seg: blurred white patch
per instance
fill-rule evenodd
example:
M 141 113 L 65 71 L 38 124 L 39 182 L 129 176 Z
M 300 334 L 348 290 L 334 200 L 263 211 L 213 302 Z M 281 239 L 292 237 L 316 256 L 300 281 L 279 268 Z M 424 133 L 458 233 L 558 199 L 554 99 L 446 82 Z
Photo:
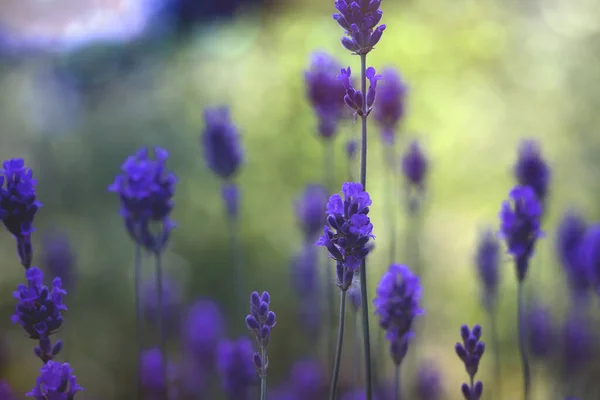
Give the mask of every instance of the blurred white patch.
M 575 39 L 589 36 L 596 33 L 600 28 L 600 20 L 598 17 L 600 10 L 600 3 L 596 0 L 571 0 L 567 1 L 559 0 L 545 0 L 540 1 L 541 13 L 546 23 L 554 30 L 558 33 L 567 37 Z

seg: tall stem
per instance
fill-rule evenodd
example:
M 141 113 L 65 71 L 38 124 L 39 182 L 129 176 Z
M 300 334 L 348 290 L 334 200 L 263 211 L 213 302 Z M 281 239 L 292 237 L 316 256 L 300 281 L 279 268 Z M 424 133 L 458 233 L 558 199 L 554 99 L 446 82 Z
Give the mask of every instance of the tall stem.
M 324 330 L 327 340 L 328 363 L 332 361 L 334 356 L 333 352 L 334 346 L 334 338 L 332 334 L 333 327 L 335 323 L 335 312 L 334 305 L 335 299 L 333 268 L 332 262 L 327 257 L 325 272 L 326 275 L 325 290 L 327 313 L 327 322 Z M 335 185 L 334 156 L 333 138 L 325 139 L 324 163 L 325 175 L 325 182 L 328 192 Z
M 142 400 L 141 362 L 141 357 L 143 350 L 143 333 L 142 322 L 143 324 L 142 315 L 142 305 L 140 297 L 141 287 L 141 272 L 142 256 L 141 245 L 136 243 L 135 247 L 134 274 L 134 291 L 136 315 L 136 332 L 138 345 L 137 380 L 137 399 Z
M 337 387 L 338 383 L 342 351 L 344 331 L 345 318 L 346 296 L 346 291 L 344 290 L 340 292 L 341 299 L 340 302 L 340 308 L 338 328 L 338 333 L 336 350 L 335 359 L 332 378 L 330 389 L 330 393 L 329 400 L 335 400 L 337 396 Z
M 372 400 L 372 389 L 370 351 L 369 321 L 367 285 L 366 266 L 366 260 L 363 258 L 360 269 L 361 281 L 360 279 L 362 302 L 363 326 L 363 334 L 365 362 L 366 396 L 366 400 Z M 365 191 L 366 189 L 367 150 L 367 114 L 366 91 L 366 54 L 361 54 L 361 89 L 363 100 L 363 112 L 361 118 L 362 124 L 361 147 L 361 160 L 360 181 Z
M 354 313 L 354 353 L 353 357 L 354 371 L 354 381 L 356 385 L 359 382 L 360 378 L 360 329 L 359 322 L 358 313 Z
M 497 311 L 495 306 L 490 306 L 489 309 L 493 351 L 494 353 L 494 367 L 495 389 L 494 397 L 498 399 L 502 399 L 501 365 L 500 354 L 500 345 L 498 336 L 497 317 Z
M 389 226 L 389 237 L 390 243 L 389 264 L 395 263 L 396 251 L 396 214 L 394 205 L 394 201 L 396 194 L 396 188 L 394 176 L 395 172 L 394 164 L 394 152 L 391 144 L 384 144 L 384 175 L 388 181 L 386 185 L 386 197 L 387 219 Z
M 261 376 L 261 394 L 260 396 L 261 400 L 266 400 L 267 396 L 267 380 L 266 373 L 262 373 Z M 261 347 L 261 357 L 263 361 L 263 363 L 267 363 L 266 354 L 266 349 L 263 345 L 263 347 Z
M 244 311 L 247 307 L 244 294 L 244 280 L 242 264 L 241 250 L 237 211 L 237 203 L 231 208 L 227 201 L 233 201 L 237 202 L 237 193 L 233 199 L 226 199 L 225 194 L 223 199 L 225 203 L 226 216 L 228 227 L 231 260 L 233 268 L 235 299 L 235 308 L 238 320 L 243 318 Z M 229 189 L 232 190 L 237 190 L 237 187 L 233 186 L 228 187 L 224 186 L 223 191 L 224 192 Z M 225 185 L 234 185 L 232 182 Z
M 395 372 L 394 383 L 395 381 L 394 390 L 394 397 L 396 400 L 400 400 L 401 399 L 401 395 L 400 374 L 400 364 L 396 364 L 398 365 L 395 365 Z
M 518 285 L 518 319 L 519 349 L 521 354 L 522 368 L 524 384 L 524 400 L 529 400 L 530 396 L 530 370 L 525 341 L 526 329 L 524 318 L 523 284 L 523 280 L 519 280 Z
M 157 320 L 159 336 L 159 348 L 160 350 L 162 363 L 161 364 L 163 380 L 164 380 L 164 399 L 168 399 L 169 389 L 168 391 L 167 354 L 166 331 L 163 316 L 163 280 L 162 269 L 161 254 L 160 250 L 155 252 L 156 268 L 155 274 L 156 276 L 157 307 Z

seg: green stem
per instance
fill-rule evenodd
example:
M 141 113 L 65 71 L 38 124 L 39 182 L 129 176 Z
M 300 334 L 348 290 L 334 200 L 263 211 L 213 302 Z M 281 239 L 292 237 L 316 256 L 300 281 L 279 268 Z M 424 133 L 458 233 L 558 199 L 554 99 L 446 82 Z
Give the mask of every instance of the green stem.
M 359 324 L 358 313 L 354 313 L 354 354 L 353 358 L 354 368 L 354 381 L 356 385 L 359 382 L 360 376 L 360 328 Z
M 244 310 L 247 308 L 246 299 L 244 288 L 244 281 L 242 263 L 240 239 L 238 217 L 229 212 L 227 205 L 226 206 L 226 216 L 228 227 L 231 258 L 233 269 L 233 274 L 235 297 L 235 309 L 237 313 L 237 319 L 244 319 Z
M 169 391 L 168 389 L 167 354 L 166 331 L 163 316 L 163 280 L 162 269 L 161 254 L 160 250 L 155 252 L 156 268 L 156 281 L 157 303 L 157 321 L 159 336 L 159 345 L 162 361 L 161 365 L 164 382 L 164 399 L 167 399 Z
M 138 360 L 137 379 L 137 400 L 142 400 L 141 364 L 141 356 L 143 352 L 143 329 L 141 294 L 140 296 L 141 288 L 141 272 L 142 256 L 141 245 L 136 243 L 135 247 L 134 274 L 134 291 L 136 315 L 136 331 L 138 346 L 138 352 L 137 356 Z
M 344 329 L 345 319 L 346 297 L 346 291 L 342 290 L 340 293 L 341 298 L 340 303 L 340 310 L 338 328 L 338 333 L 335 357 L 332 379 L 330 389 L 330 393 L 329 400 L 335 400 L 337 396 L 337 388 L 339 377 L 341 358 L 343 343 Z
M 396 214 L 394 204 L 394 199 L 396 194 L 394 174 L 395 174 L 395 169 L 393 165 L 394 161 L 394 153 L 392 145 L 384 145 L 384 175 L 388 181 L 386 185 L 387 219 L 389 226 L 389 238 L 391 243 L 390 247 L 389 262 L 391 264 L 395 262 L 396 252 Z
M 400 366 L 398 363 L 395 367 L 395 386 L 394 397 L 396 400 L 400 400 L 401 399 L 401 395 L 400 376 Z
M 498 399 L 502 399 L 502 388 L 501 373 L 500 344 L 498 336 L 497 317 L 497 311 L 494 305 L 489 307 L 490 321 L 491 333 L 493 350 L 494 354 L 494 367 L 495 389 L 494 397 Z
M 366 267 L 366 260 L 363 259 L 360 268 L 362 305 L 363 323 L 363 334 L 365 362 L 366 396 L 366 400 L 372 400 L 371 360 L 370 349 L 369 322 L 368 301 Z M 360 181 L 365 191 L 366 189 L 367 150 L 367 114 L 366 91 L 366 54 L 361 54 L 361 90 L 363 98 L 363 110 L 361 118 L 362 124 L 361 147 L 361 160 Z
M 330 334 L 335 323 L 335 308 L 334 310 L 335 295 L 333 283 L 334 282 L 333 269 L 335 268 L 329 258 L 325 262 L 325 272 L 326 276 L 325 283 L 327 315 L 327 322 L 323 331 L 327 337 L 326 341 L 328 350 L 328 362 L 332 362 L 334 355 L 334 337 Z M 324 161 L 325 177 L 325 182 L 328 192 L 332 189 L 335 184 L 334 157 L 335 157 L 332 137 L 329 139 L 325 139 Z
M 523 284 L 523 280 L 518 281 L 518 320 L 519 348 L 521 355 L 522 368 L 524 384 L 524 400 L 529 400 L 530 396 L 530 370 L 525 341 L 526 329 L 524 318 Z
M 261 400 L 266 400 L 267 396 L 267 382 L 266 369 L 261 375 L 261 394 L 260 396 Z M 266 355 L 266 349 L 265 347 L 261 347 L 261 356 L 264 364 L 265 363 L 267 362 Z

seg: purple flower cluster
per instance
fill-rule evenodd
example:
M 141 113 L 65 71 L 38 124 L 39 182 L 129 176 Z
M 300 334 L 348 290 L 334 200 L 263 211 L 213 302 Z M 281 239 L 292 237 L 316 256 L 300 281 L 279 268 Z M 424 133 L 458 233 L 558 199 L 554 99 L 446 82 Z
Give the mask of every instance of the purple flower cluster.
M 291 264 L 291 280 L 292 286 L 301 301 L 299 303 L 301 324 L 305 331 L 314 336 L 318 331 L 321 321 L 321 299 L 319 295 L 319 284 L 318 257 L 317 250 L 312 243 L 306 243 L 294 257 Z
M 207 108 L 204 112 L 204 117 L 206 126 L 201 138 L 203 146 L 205 159 L 209 168 L 216 174 L 222 178 L 227 180 L 232 178 L 243 161 L 243 153 L 240 141 L 240 135 L 237 128 L 230 119 L 230 112 L 227 107 L 221 106 L 222 107 Z
M 328 194 L 326 188 L 321 185 L 315 184 L 311 184 L 306 186 L 302 194 L 296 203 L 296 215 L 299 223 L 306 238 L 312 238 L 322 229 L 325 219 L 325 208 L 328 198 Z
M 269 310 L 270 300 L 270 296 L 268 292 L 263 292 L 261 296 L 257 292 L 253 292 L 250 297 L 250 314 L 246 316 L 246 327 L 255 334 L 256 340 L 261 350 L 262 354 L 255 352 L 253 356 L 254 363 L 260 376 L 262 377 L 266 376 L 266 372 L 268 365 L 268 358 L 264 359 L 266 349 L 270 341 L 271 329 L 276 325 L 276 314 Z
M 328 201 L 326 210 L 327 218 L 327 223 L 324 228 L 324 233 L 315 244 L 319 246 L 323 246 L 327 248 L 331 256 L 336 262 L 338 285 L 343 291 L 347 290 L 351 283 L 355 272 L 369 252 L 367 245 L 370 239 L 375 237 L 372 233 L 373 227 L 368 216 L 369 208 L 372 202 L 368 194 L 360 183 L 347 182 L 342 185 L 343 200 L 339 194 L 332 195 Z
M 33 226 L 33 220 L 36 213 L 43 204 L 37 200 L 36 191 L 37 180 L 33 179 L 33 174 L 30 168 L 26 167 L 23 159 L 17 158 L 4 161 L 0 177 L 0 218 L 6 228 L 17 240 L 17 248 L 21 263 L 25 268 L 29 268 L 32 262 L 33 252 L 31 240 L 31 234 L 36 230 Z
M 382 71 L 383 82 L 380 85 L 378 92 L 378 105 L 374 110 L 374 117 L 381 127 L 382 138 L 385 144 L 392 145 L 394 142 L 394 136 L 399 124 L 405 113 L 405 105 L 408 89 L 405 83 L 396 69 L 389 67 Z
M 524 140 L 519 149 L 519 156 L 514 168 L 514 173 L 518 183 L 521 185 L 528 186 L 532 188 L 540 202 L 544 204 L 547 195 L 550 177 L 550 171 L 546 161 L 542 158 L 539 144 L 534 140 Z
M 587 224 L 583 218 L 573 211 L 568 211 L 563 216 L 556 233 L 556 251 L 559 259 L 564 269 L 571 292 L 573 296 L 579 296 L 585 294 L 591 285 L 591 278 L 589 269 L 585 262 L 585 258 L 583 252 L 583 245 L 587 229 Z
M 254 351 L 252 347 L 252 343 L 250 339 L 246 337 L 241 337 L 236 340 L 222 340 L 217 347 L 217 368 L 222 380 L 222 387 L 230 400 L 244 400 L 249 399 L 248 394 L 248 389 L 257 382 L 257 377 L 254 364 L 252 360 Z
M 375 68 L 371 67 L 367 68 L 366 73 L 366 77 L 369 81 L 369 87 L 366 94 L 366 100 L 363 96 L 362 92 L 354 88 L 351 79 L 351 69 L 349 66 L 346 70 L 342 68 L 338 78 L 343 84 L 344 88 L 346 89 L 346 93 L 343 98 L 346 105 L 354 111 L 357 115 L 366 117 L 371 111 L 376 95 L 377 82 L 382 79 L 382 75 L 376 73 Z M 364 112 L 365 102 L 366 104 L 366 115 Z
M 76 376 L 73 374 L 73 370 L 68 363 L 61 364 L 57 362 L 47 361 L 40 371 L 41 373 L 33 390 L 26 394 L 28 397 L 32 397 L 38 400 L 73 400 L 77 391 L 83 391 L 83 388 L 77 384 Z
M 471 381 L 472 382 L 478 370 L 479 363 L 485 351 L 485 346 L 484 342 L 480 341 L 482 335 L 482 331 L 480 325 L 474 325 L 472 330 L 466 325 L 462 325 L 461 330 L 462 344 L 457 342 L 455 346 L 456 353 L 464 364 Z M 474 385 L 463 384 L 461 388 L 465 400 L 480 400 L 483 390 L 483 385 L 481 381 L 477 381 Z
M 557 345 L 556 340 L 556 329 L 549 309 L 544 306 L 536 303 L 528 312 L 526 317 L 527 327 L 526 331 L 528 335 L 529 350 L 533 356 L 539 359 L 544 359 L 549 358 Z
M 543 233 L 540 227 L 540 220 L 542 213 L 542 208 L 533 190 L 528 186 L 517 186 L 510 191 L 509 195 L 510 199 L 504 202 L 500 214 L 500 233 L 507 243 L 508 253 L 514 257 L 517 271 L 517 277 L 519 281 L 524 280 L 529 264 L 529 260 L 533 254 L 535 244 L 538 238 L 542 237 Z
M 497 296 L 499 278 L 500 244 L 491 230 L 487 230 L 481 235 L 475 256 L 475 260 L 480 279 L 483 285 L 483 299 L 486 306 L 491 307 Z
M 600 224 L 595 224 L 588 227 L 582 243 L 581 252 L 582 261 L 586 269 L 589 273 L 593 284 L 596 291 L 599 291 L 600 287 Z
M 75 286 L 75 258 L 68 238 L 66 234 L 58 232 L 54 232 L 43 237 L 42 247 L 43 267 L 47 273 L 52 276 L 60 277 L 65 288 L 69 289 Z
M 402 158 L 402 170 L 407 183 L 409 186 L 413 186 L 421 190 L 423 189 L 428 168 L 428 163 L 426 158 L 420 147 L 419 142 L 415 140 L 411 142 L 408 149 Z
M 341 41 L 343 46 L 350 51 L 356 54 L 364 55 L 371 51 L 379 41 L 386 26 L 382 24 L 378 26 L 383 14 L 380 9 L 381 0 L 335 0 L 335 8 L 340 12 L 332 16 L 345 31 L 348 37 L 343 37 Z
M 205 366 L 210 365 L 214 362 L 215 349 L 218 343 L 225 331 L 225 320 L 218 304 L 210 300 L 198 300 L 191 306 L 183 323 L 183 339 L 188 350 L 198 362 Z
M 168 171 L 165 165 L 168 158 L 168 151 L 157 146 L 154 150 L 155 159 L 151 159 L 147 148 L 142 148 L 133 155 L 128 157 L 121 167 L 122 173 L 116 176 L 114 182 L 109 186 L 108 190 L 119 195 L 121 206 L 120 213 L 131 236 L 138 244 L 153 252 L 161 252 L 168 240 L 171 231 L 176 225 L 169 217 L 174 205 L 172 198 L 174 194 L 177 180 L 174 174 Z M 150 223 L 160 223 L 162 228 L 158 234 L 153 233 Z
M 393 360 L 396 365 L 400 365 L 408 349 L 408 342 L 413 334 L 411 330 L 415 316 L 424 314 L 420 306 L 422 291 L 419 279 L 406 265 L 392 264 L 382 277 L 377 287 L 376 296 L 373 302 L 375 306 L 375 312 L 380 318 L 379 324 L 386 332 L 386 338 L 390 343 L 390 349 Z

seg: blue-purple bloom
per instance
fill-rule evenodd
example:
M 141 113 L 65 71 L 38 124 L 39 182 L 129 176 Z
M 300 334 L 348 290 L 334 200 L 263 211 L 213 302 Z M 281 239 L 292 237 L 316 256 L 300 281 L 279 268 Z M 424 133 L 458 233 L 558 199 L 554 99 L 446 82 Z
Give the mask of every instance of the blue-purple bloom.
M 364 99 L 361 91 L 354 88 L 351 79 L 351 69 L 349 66 L 346 70 L 342 68 L 340 73 L 337 78 L 339 80 L 343 83 L 344 88 L 346 89 L 346 93 L 343 98 L 346 105 L 354 111 L 358 116 L 364 116 L 363 108 L 366 101 L 366 115 L 370 114 L 376 95 L 377 82 L 382 79 L 382 75 L 376 73 L 376 71 L 374 67 L 367 68 L 366 73 L 366 77 L 369 81 L 369 87 L 366 94 L 366 99 Z
M 202 142 L 204 150 L 204 155 L 208 166 L 212 171 L 223 179 L 231 179 L 238 170 L 243 160 L 243 152 L 240 141 L 240 135 L 238 130 L 231 120 L 229 108 L 224 106 L 204 109 L 204 117 L 206 126 L 202 136 Z
M 142 386 L 148 397 L 159 399 L 165 398 L 164 393 L 169 382 L 165 383 L 165 377 L 163 373 L 163 355 L 159 348 L 152 348 L 144 351 L 141 355 L 141 361 L 140 374 Z M 175 366 L 167 360 L 167 378 L 169 381 L 176 375 Z
M 550 177 L 550 171 L 546 161 L 542 158 L 539 143 L 534 140 L 523 140 L 519 149 L 519 157 L 514 167 L 514 173 L 517 180 L 520 185 L 530 186 L 533 190 L 541 203 L 544 203 L 547 195 Z
M 570 313 L 565 321 L 563 329 L 563 359 L 565 370 L 571 379 L 578 374 L 589 359 L 594 350 L 595 337 L 586 319 L 574 313 Z
M 44 237 L 42 243 L 42 249 L 43 265 L 44 269 L 49 275 L 61 278 L 63 286 L 67 289 L 74 287 L 75 283 L 75 258 L 67 235 L 59 232 L 49 232 Z
M 573 296 L 580 296 L 585 294 L 591 285 L 591 279 L 590 272 L 585 262 L 584 256 L 582 253 L 582 244 L 586 235 L 587 225 L 585 221 L 580 215 L 573 211 L 567 211 L 563 216 L 556 233 L 556 252 L 566 274 L 567 280 Z
M 10 387 L 7 382 L 0 380 L 0 399 L 7 400 L 16 400 L 16 398 L 11 388 Z
M 121 167 L 122 173 L 116 176 L 114 182 L 109 186 L 108 190 L 119 195 L 121 206 L 120 213 L 124 220 L 126 228 L 131 236 L 137 243 L 151 251 L 156 252 L 161 252 L 168 240 L 171 230 L 175 227 L 175 223 L 169 217 L 174 205 L 172 198 L 174 194 L 177 180 L 176 176 L 167 170 L 165 165 L 168 157 L 168 151 L 158 147 L 154 148 L 155 158 L 151 159 L 147 148 L 143 147 L 133 155 L 128 157 Z M 158 234 L 153 233 L 150 223 L 159 223 L 162 228 Z
M 40 369 L 40 375 L 37 379 L 36 385 L 26 396 L 35 398 L 37 400 L 73 400 L 78 391 L 83 391 L 83 387 L 79 386 L 77 383 L 76 377 L 73 373 L 73 369 L 66 363 L 62 364 L 57 362 L 47 361 L 44 366 Z
M 413 186 L 420 190 L 424 189 L 425 177 L 428 171 L 428 162 L 417 140 L 413 140 L 402 158 L 402 170 L 408 186 Z
M 166 329 L 171 333 L 178 333 L 178 330 L 181 325 L 180 320 L 182 303 L 181 286 L 175 281 L 167 277 L 163 278 L 161 289 L 162 293 L 162 317 L 165 322 Z M 146 320 L 155 325 L 158 317 L 157 287 L 155 278 L 150 278 L 142 284 L 141 293 L 141 302 L 143 314 Z
M 52 347 L 49 337 L 61 327 L 63 320 L 61 312 L 68 309 L 63 302 L 63 297 L 67 293 L 62 287 L 61 279 L 57 277 L 53 281 L 51 290 L 43 284 L 43 272 L 35 266 L 27 269 L 25 274 L 28 281 L 28 285 L 20 284 L 13 295 L 18 301 L 11 319 L 12 323 L 18 323 L 23 327 L 31 339 L 39 340 L 39 347 L 34 348 L 36 355 L 45 362 L 54 358 L 62 348 L 62 342 L 58 341 Z
M 507 244 L 508 249 L 508 253 L 514 257 L 517 273 L 517 277 L 519 281 L 524 280 L 529 264 L 529 260 L 533 254 L 537 239 L 543 236 L 540 226 L 540 220 L 542 213 L 542 208 L 533 190 L 528 186 L 517 186 L 509 192 L 509 199 L 503 203 L 502 208 L 499 215 L 501 224 L 500 227 L 500 234 Z
M 237 218 L 239 210 L 239 189 L 237 185 L 232 183 L 223 185 L 222 190 L 222 196 L 226 209 L 228 215 L 233 218 Z
M 370 239 L 375 237 L 372 233 L 373 227 L 368 216 L 369 208 L 372 202 L 368 194 L 360 183 L 347 182 L 342 185 L 343 200 L 339 194 L 334 194 L 330 198 L 326 208 L 327 222 L 324 228 L 324 233 L 315 244 L 319 246 L 323 246 L 327 248 L 332 259 L 336 260 L 336 265 L 338 285 L 343 291 L 347 290 L 351 283 L 355 272 L 370 251 L 367 245 Z
M 461 325 L 461 332 L 463 343 L 456 342 L 455 351 L 465 366 L 466 371 L 472 383 L 477 372 L 480 360 L 483 355 L 485 350 L 485 346 L 484 342 L 480 341 L 482 333 L 480 325 L 474 325 L 472 330 L 466 325 Z M 483 385 L 481 381 L 477 381 L 473 386 L 463 383 L 461 388 L 465 400 L 480 400 L 483 389 Z
M 415 385 L 415 391 L 419 399 L 420 400 L 440 400 L 443 396 L 442 377 L 440 371 L 433 362 L 428 362 L 421 365 L 417 373 L 417 377 Z
M 535 304 L 528 312 L 526 316 L 526 324 L 527 328 L 529 349 L 532 355 L 539 359 L 545 359 L 549 357 L 556 346 L 556 329 L 549 309 L 539 304 Z
M 302 359 L 293 364 L 290 371 L 290 385 L 295 395 L 295 399 L 299 400 L 306 399 L 320 399 L 324 397 L 327 383 L 325 379 L 326 374 L 321 365 L 318 361 L 309 359 Z
M 394 143 L 394 136 L 399 124 L 404 116 L 406 97 L 408 89 L 396 68 L 388 67 L 383 70 L 381 74 L 383 78 L 378 90 L 378 105 L 374 110 L 374 118 L 380 125 L 382 137 L 384 143 L 390 145 Z
M 248 400 L 248 389 L 257 382 L 257 377 L 253 361 L 253 350 L 251 340 L 244 336 L 236 340 L 229 340 L 225 339 L 220 342 L 217 348 L 217 368 L 221 377 L 222 387 L 230 400 Z
M 17 158 L 4 161 L 0 177 L 0 218 L 9 232 L 16 238 L 18 254 L 22 264 L 25 268 L 29 268 L 31 265 L 33 254 L 31 239 L 31 234 L 36 230 L 33 226 L 33 220 L 36 213 L 43 204 L 37 200 L 36 191 L 37 180 L 33 178 L 32 170 L 25 166 L 23 159 Z
M 298 296 L 300 309 L 299 311 L 301 324 L 305 331 L 312 335 L 317 333 L 321 323 L 321 309 L 319 293 L 319 274 L 317 269 L 318 261 L 318 255 L 314 245 L 307 243 L 303 247 L 293 259 L 291 265 L 291 286 Z
M 491 230 L 486 230 L 480 237 L 475 257 L 476 264 L 480 279 L 483 285 L 483 300 L 487 307 L 491 307 L 496 299 L 498 290 L 499 278 L 500 244 Z
M 316 184 L 308 184 L 305 188 L 302 194 L 296 201 L 296 215 L 299 223 L 306 238 L 313 238 L 322 228 L 325 221 L 325 209 L 328 198 L 328 192 L 324 186 Z
M 225 331 L 225 319 L 222 311 L 216 303 L 210 300 L 197 300 L 190 308 L 184 321 L 184 325 L 182 330 L 183 338 L 187 351 L 191 353 L 198 362 L 204 366 L 212 365 L 215 355 L 215 350 L 218 343 Z
M 266 376 L 266 372 L 268 365 L 268 359 L 262 359 L 265 355 L 265 350 L 269 344 L 271 331 L 276 323 L 276 314 L 269 310 L 270 301 L 270 297 L 269 293 L 265 291 L 260 295 L 256 292 L 251 293 L 250 300 L 250 312 L 245 319 L 247 328 L 255 334 L 256 340 L 262 352 L 254 352 L 253 359 L 260 377 Z
M 582 257 L 582 261 L 587 269 L 591 277 L 594 288 L 597 292 L 600 288 L 600 224 L 594 224 L 587 229 L 586 233 L 581 246 L 580 255 Z
M 335 8 L 340 12 L 332 16 L 345 31 L 347 37 L 343 37 L 341 41 L 343 46 L 350 51 L 356 54 L 364 55 L 371 51 L 381 38 L 382 34 L 386 27 L 384 24 L 378 26 L 383 14 L 380 9 L 381 0 L 335 0 Z
M 381 278 L 376 291 L 376 297 L 373 301 L 375 308 L 375 312 L 380 318 L 379 324 L 386 332 L 386 338 L 390 343 L 390 352 L 395 364 L 400 365 L 408 349 L 408 341 L 413 336 L 412 327 L 415 316 L 424 314 L 420 304 L 422 291 L 419 279 L 406 265 L 391 264 L 388 270 Z
M 324 52 L 315 52 L 312 56 L 312 60 L 309 70 L 305 71 L 304 75 L 307 88 L 307 95 L 310 103 L 314 110 L 319 122 L 318 130 L 321 137 L 327 139 L 334 136 L 341 118 L 343 118 L 345 108 L 343 99 L 346 91 L 342 83 L 337 79 L 337 75 L 341 68 L 341 64 L 330 55 Z

